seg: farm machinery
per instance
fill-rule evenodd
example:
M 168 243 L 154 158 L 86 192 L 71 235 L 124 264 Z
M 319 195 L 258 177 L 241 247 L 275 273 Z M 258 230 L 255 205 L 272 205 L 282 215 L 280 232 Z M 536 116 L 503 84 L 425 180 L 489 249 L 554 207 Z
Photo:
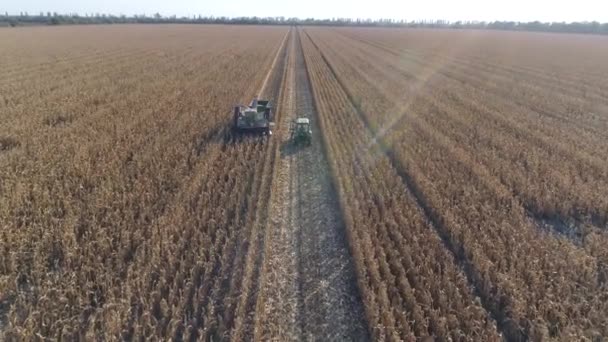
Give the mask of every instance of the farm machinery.
M 268 100 L 264 100 L 254 97 L 249 106 L 238 105 L 234 107 L 234 113 L 233 111 L 234 119 L 233 128 L 236 132 L 243 133 L 251 133 L 267 135 L 271 135 L 274 124 L 272 121 L 272 103 Z
M 300 117 L 293 121 L 290 126 L 291 141 L 295 145 L 303 144 L 309 146 L 312 142 L 312 132 L 309 118 Z

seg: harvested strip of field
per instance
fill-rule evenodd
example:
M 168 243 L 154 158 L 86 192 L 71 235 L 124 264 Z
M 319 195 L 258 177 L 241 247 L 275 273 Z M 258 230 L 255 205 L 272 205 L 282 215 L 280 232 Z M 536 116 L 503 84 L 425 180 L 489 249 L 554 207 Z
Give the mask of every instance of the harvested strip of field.
M 331 179 L 329 165 L 324 153 L 321 133 L 317 124 L 318 116 L 316 112 L 298 33 L 295 37 L 292 49 L 291 66 L 286 87 L 287 98 L 278 138 L 281 142 L 280 161 L 271 198 L 271 223 L 268 227 L 264 269 L 262 276 L 262 293 L 258 300 L 257 313 L 256 340 L 368 340 L 367 325 L 363 316 L 363 309 L 357 289 L 353 265 L 347 244 L 344 227 Z M 291 143 L 288 125 L 297 117 L 307 117 L 313 121 L 313 144 L 309 146 L 298 146 Z

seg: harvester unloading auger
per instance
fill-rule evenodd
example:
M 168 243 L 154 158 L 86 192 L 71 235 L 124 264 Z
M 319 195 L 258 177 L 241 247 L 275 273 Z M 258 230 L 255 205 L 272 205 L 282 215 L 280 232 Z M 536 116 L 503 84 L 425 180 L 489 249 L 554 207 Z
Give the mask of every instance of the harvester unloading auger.
M 243 133 L 253 133 L 267 135 L 271 135 L 274 124 L 272 121 L 272 105 L 270 101 L 261 99 L 254 97 L 249 106 L 238 105 L 234 107 L 234 119 L 233 128 L 236 132 Z

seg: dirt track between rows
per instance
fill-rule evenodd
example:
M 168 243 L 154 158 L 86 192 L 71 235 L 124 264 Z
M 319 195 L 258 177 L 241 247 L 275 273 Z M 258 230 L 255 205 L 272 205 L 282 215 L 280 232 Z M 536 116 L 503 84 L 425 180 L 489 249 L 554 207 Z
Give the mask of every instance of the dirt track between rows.
M 284 111 L 275 136 L 280 145 L 280 159 L 277 163 L 270 203 L 270 221 L 266 234 L 264 262 L 261 280 L 261 294 L 258 301 L 255 337 L 262 340 L 368 340 L 362 305 L 357 290 L 354 269 L 348 248 L 336 193 L 332 187 L 329 165 L 324 152 L 310 85 L 304 61 L 298 32 L 294 30 L 289 53 L 289 69 L 286 81 Z M 303 116 L 311 118 L 314 141 L 311 146 L 293 146 L 290 141 L 289 126 L 291 120 Z

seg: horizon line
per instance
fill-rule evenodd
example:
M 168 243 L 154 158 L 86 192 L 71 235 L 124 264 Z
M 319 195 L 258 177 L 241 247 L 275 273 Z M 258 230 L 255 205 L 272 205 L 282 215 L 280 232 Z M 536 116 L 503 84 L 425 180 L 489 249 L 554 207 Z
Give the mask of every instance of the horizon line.
M 385 21 L 411 23 L 421 23 L 426 22 L 437 23 L 441 22 L 446 24 L 465 23 L 490 23 L 494 22 L 511 23 L 537 23 L 550 24 L 557 23 L 561 24 L 590 23 L 608 24 L 608 22 L 596 20 L 569 21 L 565 20 L 559 21 L 549 21 L 533 20 L 529 21 L 513 20 L 481 20 L 477 19 L 471 20 L 465 20 L 461 19 L 455 20 L 433 18 L 435 19 L 412 19 L 389 17 L 339 17 L 335 16 L 331 17 L 307 17 L 303 18 L 299 17 L 278 15 L 272 16 L 236 16 L 200 14 L 191 14 L 185 15 L 169 14 L 169 15 L 158 12 L 150 13 L 135 13 L 131 14 L 102 12 L 85 12 L 84 15 L 76 12 L 38 11 L 31 13 L 28 11 L 22 11 L 19 13 L 10 13 L 7 11 L 0 11 L 0 16 L 4 17 L 37 16 L 48 17 L 49 13 L 51 17 L 56 16 L 72 16 L 84 17 L 107 16 L 132 18 L 139 17 L 144 17 L 155 18 L 159 14 L 161 19 L 184 18 L 190 19 L 203 18 L 216 18 L 239 19 L 244 18 L 277 19 L 303 21 L 309 20 L 318 21 L 367 21 L 376 22 Z

